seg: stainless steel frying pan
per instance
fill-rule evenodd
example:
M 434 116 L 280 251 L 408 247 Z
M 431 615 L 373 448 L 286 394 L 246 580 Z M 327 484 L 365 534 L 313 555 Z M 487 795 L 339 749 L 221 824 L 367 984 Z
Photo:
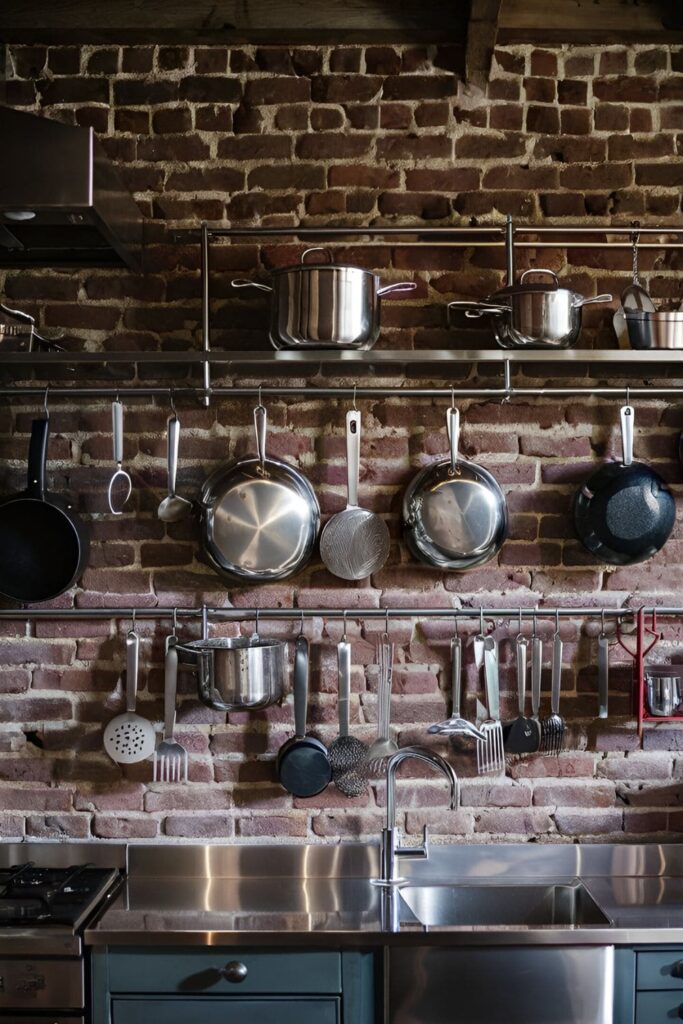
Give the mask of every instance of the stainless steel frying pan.
M 485 563 L 497 554 L 507 536 L 508 518 L 505 497 L 497 481 L 484 467 L 458 457 L 459 431 L 459 411 L 451 406 L 446 416 L 451 455 L 427 466 L 416 475 L 405 492 L 402 513 L 404 538 L 413 556 L 426 564 L 449 570 L 465 570 Z
M 266 409 L 260 405 L 254 411 L 257 454 L 236 460 L 220 468 L 209 477 L 202 488 L 199 501 L 205 552 L 218 573 L 253 582 L 278 580 L 292 575 L 301 569 L 312 555 L 319 527 L 320 510 L 314 491 L 307 479 L 293 467 L 279 460 L 266 457 Z

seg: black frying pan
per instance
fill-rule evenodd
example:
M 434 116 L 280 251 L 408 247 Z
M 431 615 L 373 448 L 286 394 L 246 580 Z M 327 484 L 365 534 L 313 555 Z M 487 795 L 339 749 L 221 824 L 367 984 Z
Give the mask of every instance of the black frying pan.
M 576 532 L 583 545 L 602 561 L 617 565 L 627 565 L 643 561 L 651 557 L 664 546 L 672 531 L 675 521 L 675 500 L 665 481 L 647 465 L 633 461 L 633 408 L 627 404 L 621 411 L 623 450 L 623 461 L 606 463 L 587 479 L 575 496 L 573 509 Z
M 299 635 L 295 645 L 294 678 L 293 682 L 295 722 L 295 736 L 286 741 L 279 751 L 277 761 L 277 772 L 279 780 L 284 788 L 295 796 L 303 798 L 311 797 L 323 791 L 331 780 L 332 772 L 327 747 L 319 740 L 306 734 L 306 726 L 308 691 L 309 644 L 305 636 Z
M 4 500 L 0 505 L 0 593 L 23 604 L 50 600 L 64 593 L 77 581 L 86 564 L 89 548 L 87 529 L 66 499 L 45 490 L 46 461 L 49 432 L 49 418 L 33 420 L 29 450 L 27 487 L 25 491 Z

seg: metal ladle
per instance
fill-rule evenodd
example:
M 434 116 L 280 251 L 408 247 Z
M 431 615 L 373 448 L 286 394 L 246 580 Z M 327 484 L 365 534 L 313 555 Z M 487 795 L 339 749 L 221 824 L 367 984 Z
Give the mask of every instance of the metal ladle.
M 132 494 L 132 483 L 130 475 L 122 468 L 123 456 L 123 404 L 117 397 L 112 404 L 112 422 L 113 458 L 117 467 L 110 481 L 108 491 L 108 502 L 110 510 L 114 515 L 123 515 L 123 508 Z M 115 507 L 114 502 L 115 490 L 119 490 L 123 496 L 119 503 L 119 507 Z
M 180 430 L 180 422 L 171 396 L 171 406 L 172 412 L 167 421 L 167 451 L 168 473 L 168 494 L 159 505 L 157 515 L 160 520 L 171 523 L 183 519 L 192 510 L 192 502 L 176 493 L 176 484 L 178 461 Z

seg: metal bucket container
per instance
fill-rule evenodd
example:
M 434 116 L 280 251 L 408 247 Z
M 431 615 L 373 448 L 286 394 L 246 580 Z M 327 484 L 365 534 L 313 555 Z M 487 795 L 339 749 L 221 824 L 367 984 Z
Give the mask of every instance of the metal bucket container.
M 676 311 L 650 312 L 638 310 L 625 310 L 623 314 L 626 322 L 630 347 L 637 350 L 658 349 L 683 349 L 683 311 Z
M 286 642 L 253 637 L 219 637 L 177 644 L 177 648 L 183 664 L 193 667 L 197 671 L 198 695 L 203 703 L 212 709 L 222 712 L 242 710 L 260 710 L 280 701 L 285 694 L 287 675 L 287 646 Z

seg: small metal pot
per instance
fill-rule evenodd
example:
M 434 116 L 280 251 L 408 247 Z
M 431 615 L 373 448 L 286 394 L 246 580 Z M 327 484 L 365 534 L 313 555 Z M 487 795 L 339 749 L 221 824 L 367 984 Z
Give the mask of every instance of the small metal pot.
M 287 644 L 282 641 L 262 639 L 256 633 L 251 637 L 216 637 L 176 645 L 183 664 L 193 667 L 197 671 L 199 699 L 207 706 L 216 711 L 225 712 L 263 709 L 281 700 L 285 693 L 287 674 Z
M 414 282 L 402 282 L 381 287 L 379 276 L 363 268 L 334 264 L 329 249 L 317 247 L 305 250 L 299 265 L 272 270 L 272 286 L 239 278 L 231 282 L 234 288 L 253 288 L 272 293 L 269 336 L 275 349 L 314 348 L 369 350 L 376 343 L 380 329 L 380 298 L 393 293 L 414 291 L 417 286 Z M 327 254 L 328 263 L 306 263 L 306 257 L 315 251 Z
M 502 289 L 483 302 L 458 301 L 449 303 L 448 308 L 464 309 L 467 318 L 478 318 L 485 315 L 492 316 L 494 333 L 498 344 L 503 348 L 569 348 L 576 344 L 580 334 L 582 317 L 581 312 L 584 305 L 611 302 L 613 295 L 605 294 L 590 298 L 585 298 L 569 289 L 560 287 L 558 279 L 553 271 L 544 269 L 532 269 L 524 272 L 516 285 Z M 525 284 L 525 279 L 531 274 L 549 275 L 552 279 L 552 284 Z
M 626 322 L 630 347 L 637 350 L 658 349 L 683 349 L 683 310 L 655 312 L 650 312 L 638 310 L 624 310 L 623 315 Z
M 647 692 L 647 703 L 650 714 L 656 717 L 670 717 L 675 714 L 681 702 L 680 677 L 673 668 L 668 668 L 669 675 L 664 673 L 668 670 L 651 671 L 646 670 L 645 677 Z

